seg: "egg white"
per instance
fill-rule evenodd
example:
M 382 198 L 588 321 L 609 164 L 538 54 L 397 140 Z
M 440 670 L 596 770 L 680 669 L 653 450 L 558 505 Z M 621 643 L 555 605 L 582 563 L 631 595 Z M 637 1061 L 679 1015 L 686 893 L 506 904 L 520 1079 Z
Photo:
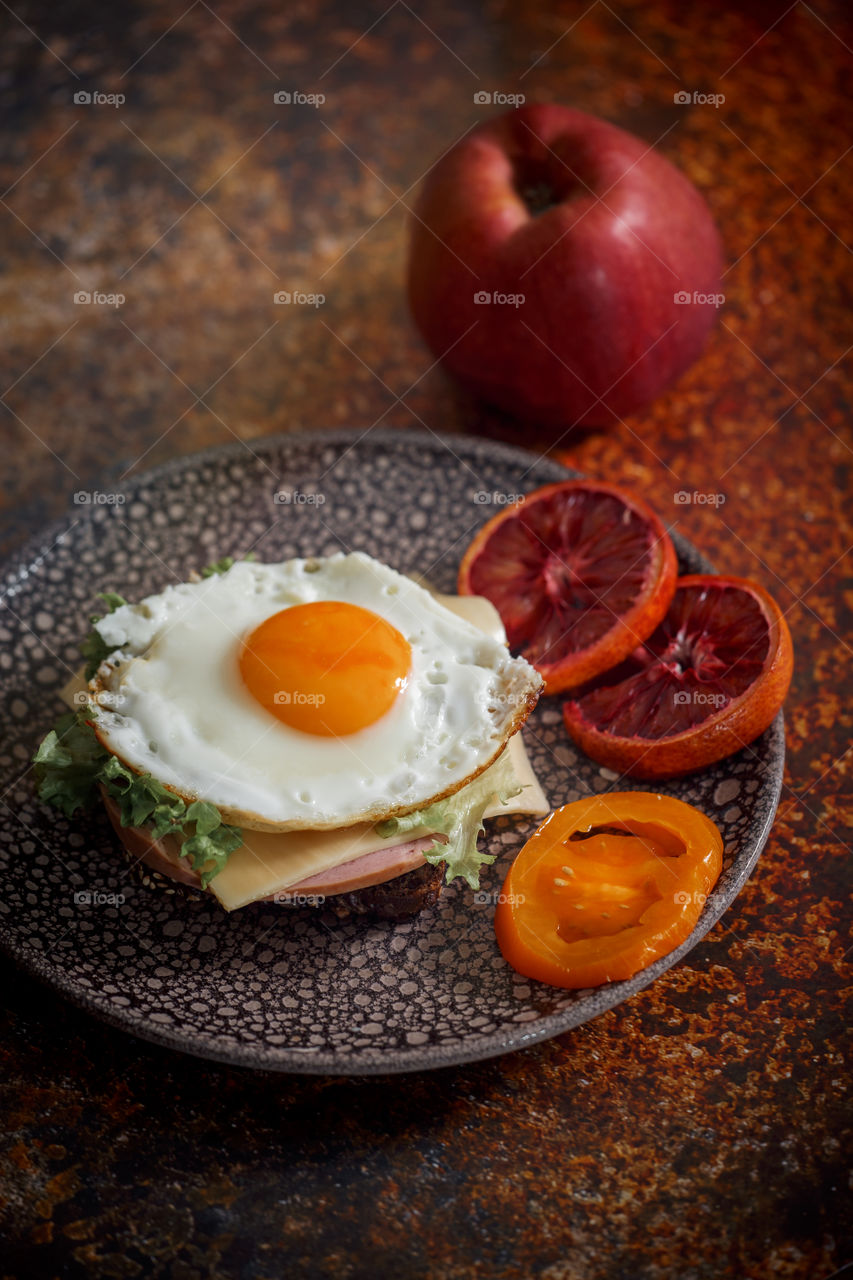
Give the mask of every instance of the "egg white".
M 208 800 L 221 810 L 225 820 L 264 830 L 329 829 L 415 810 L 458 790 L 495 759 L 536 701 L 543 682 L 526 660 L 510 656 L 504 644 L 443 608 L 425 589 L 363 553 L 338 554 L 325 559 L 263 564 L 240 561 L 224 574 L 169 587 L 135 605 L 122 606 L 95 625 L 113 652 L 89 687 L 97 705 L 96 733 L 107 748 L 135 770 L 147 772 L 183 796 Z M 407 686 L 384 717 L 355 734 L 333 738 L 305 734 L 282 723 L 252 697 L 241 678 L 236 658 L 243 638 L 268 617 L 289 606 L 323 600 L 344 601 L 372 610 L 397 628 L 411 645 L 412 667 Z

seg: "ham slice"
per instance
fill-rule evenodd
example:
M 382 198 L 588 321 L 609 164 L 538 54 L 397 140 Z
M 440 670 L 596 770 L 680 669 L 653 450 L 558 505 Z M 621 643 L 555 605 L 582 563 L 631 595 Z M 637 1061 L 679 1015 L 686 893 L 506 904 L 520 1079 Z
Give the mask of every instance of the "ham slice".
M 424 865 L 423 851 L 429 849 L 437 840 L 445 841 L 447 837 L 427 835 L 398 845 L 387 847 L 359 856 L 351 861 L 309 877 L 281 892 L 262 900 L 284 902 L 297 897 L 330 897 L 381 884 Z M 200 889 L 200 878 L 187 859 L 180 855 L 178 842 L 171 835 L 155 840 L 145 828 L 128 828 L 121 825 L 119 808 L 115 801 L 102 790 L 102 796 L 108 816 L 116 833 L 130 856 L 160 873 L 189 886 Z
M 158 840 L 153 839 L 150 831 L 143 828 L 125 827 L 121 825 L 119 805 L 101 787 L 101 794 L 107 814 L 116 833 L 131 858 L 143 862 L 152 869 L 182 883 L 200 889 L 200 878 L 187 859 L 180 856 L 178 843 L 173 836 L 166 836 Z
M 354 860 L 308 878 L 282 892 L 273 896 L 275 900 L 283 901 L 292 896 L 332 896 L 380 884 L 424 865 L 423 851 L 432 847 L 437 839 L 444 840 L 443 836 L 425 836 L 400 845 L 382 849 L 362 855 Z

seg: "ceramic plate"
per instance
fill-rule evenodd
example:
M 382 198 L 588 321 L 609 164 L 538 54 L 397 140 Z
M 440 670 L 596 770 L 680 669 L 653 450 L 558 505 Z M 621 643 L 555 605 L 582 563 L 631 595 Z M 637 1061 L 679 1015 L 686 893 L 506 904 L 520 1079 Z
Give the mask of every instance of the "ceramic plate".
M 497 1055 L 568 1030 L 627 999 L 683 957 L 707 932 L 739 892 L 759 857 L 776 809 L 782 776 L 784 744 L 782 715 L 752 747 L 699 775 L 662 788 L 697 806 L 721 826 L 726 848 L 724 871 L 688 941 L 635 978 L 588 991 L 567 992 L 524 980 L 502 960 L 494 940 L 492 900 L 513 857 L 536 826 L 532 819 L 502 818 L 490 824 L 488 844 L 498 861 L 483 873 L 480 897 L 458 882 L 446 889 L 437 908 L 406 924 L 341 922 L 323 911 L 282 909 L 260 903 L 227 916 L 212 899 L 169 895 L 138 882 L 119 856 L 105 817 L 100 813 L 68 821 L 35 799 L 28 761 L 39 739 L 62 710 L 58 695 L 69 670 L 79 666 L 77 650 L 96 592 L 113 588 L 133 600 L 161 589 L 214 559 L 250 551 L 267 561 L 360 548 L 404 573 L 425 575 L 438 590 L 453 591 L 460 557 L 476 529 L 511 497 L 570 474 L 554 462 L 487 440 L 407 430 L 292 434 L 221 448 L 173 462 L 136 479 L 119 495 L 91 494 L 66 521 L 29 544 L 2 576 L 0 692 L 5 741 L 0 759 L 0 939 L 23 967 L 114 1026 L 181 1051 L 255 1068 L 344 1075 L 422 1070 Z M 618 779 L 576 751 L 563 732 L 558 698 L 542 699 L 523 732 L 532 762 L 552 806 L 618 787 Z M 690 545 L 674 537 L 684 572 L 710 568 Z

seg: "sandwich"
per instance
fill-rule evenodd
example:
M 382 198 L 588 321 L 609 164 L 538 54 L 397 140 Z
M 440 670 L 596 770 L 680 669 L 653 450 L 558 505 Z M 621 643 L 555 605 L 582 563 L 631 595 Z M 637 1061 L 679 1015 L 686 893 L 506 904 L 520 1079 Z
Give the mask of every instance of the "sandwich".
M 528 761 L 519 731 L 543 689 L 541 677 L 525 659 L 509 655 L 499 614 L 484 598 L 439 596 L 364 553 L 269 563 L 225 560 L 134 605 L 110 593 L 83 646 L 86 668 L 64 692 L 71 709 L 46 736 L 34 757 L 40 797 L 70 816 L 101 802 L 125 854 L 151 885 L 212 895 L 229 912 L 259 901 L 326 907 L 341 916 L 360 914 L 397 920 L 436 903 L 443 884 L 459 877 L 477 889 L 481 867 L 493 861 L 477 844 L 485 819 L 517 813 L 541 816 L 550 809 Z

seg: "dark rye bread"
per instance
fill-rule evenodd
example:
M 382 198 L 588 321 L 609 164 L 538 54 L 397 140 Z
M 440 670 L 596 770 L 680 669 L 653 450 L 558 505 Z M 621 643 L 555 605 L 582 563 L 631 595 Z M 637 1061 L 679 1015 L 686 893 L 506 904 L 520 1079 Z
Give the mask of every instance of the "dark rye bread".
M 443 865 L 434 866 L 426 861 L 423 865 L 383 883 L 327 898 L 326 903 L 340 917 L 356 915 L 391 921 L 401 921 L 412 917 L 424 910 L 435 906 L 441 894 L 444 871 Z

